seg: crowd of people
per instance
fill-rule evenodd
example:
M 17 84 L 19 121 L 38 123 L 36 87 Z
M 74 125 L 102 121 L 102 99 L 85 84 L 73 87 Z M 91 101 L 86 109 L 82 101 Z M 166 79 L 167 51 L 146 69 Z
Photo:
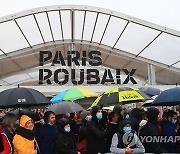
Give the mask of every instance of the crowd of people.
M 127 112 L 120 107 L 122 106 L 115 106 L 112 111 L 107 109 L 103 110 L 100 106 L 96 106 L 89 110 L 84 110 L 80 112 L 61 115 L 55 115 L 55 113 L 51 111 L 47 111 L 37 110 L 34 115 L 23 115 L 19 116 L 12 113 L 7 113 L 1 117 L 2 121 L 0 125 L 0 154 L 103 154 L 107 153 L 124 154 L 130 154 L 135 153 L 139 154 L 148 153 L 180 153 L 180 128 L 180 117 L 179 113 L 168 109 L 164 111 L 162 117 L 161 117 L 158 109 L 153 107 L 148 108 L 147 110 L 135 108 Z M 164 137 L 163 140 L 155 140 L 149 141 L 150 137 L 160 137 Z M 128 135 L 132 135 L 130 140 L 126 140 Z M 172 140 L 165 140 L 170 136 Z M 175 137 L 178 140 L 174 141 Z

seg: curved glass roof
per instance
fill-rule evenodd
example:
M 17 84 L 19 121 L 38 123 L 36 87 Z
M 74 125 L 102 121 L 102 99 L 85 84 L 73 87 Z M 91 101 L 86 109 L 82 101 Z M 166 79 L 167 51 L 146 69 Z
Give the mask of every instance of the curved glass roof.
M 100 8 L 84 6 L 53 6 L 34 9 L 0 18 L 0 82 L 3 85 L 12 85 L 29 81 L 37 84 L 38 79 L 39 59 L 39 50 L 49 50 L 54 52 L 58 50 L 63 52 L 66 58 L 66 52 L 70 49 L 73 43 L 73 50 L 82 51 L 98 50 L 102 51 L 102 56 L 103 62 L 102 67 L 115 68 L 137 68 L 137 76 L 146 80 L 147 78 L 147 70 L 148 64 L 152 64 L 156 66 L 156 79 L 158 84 L 169 84 L 180 83 L 180 32 L 129 16 L 113 11 Z

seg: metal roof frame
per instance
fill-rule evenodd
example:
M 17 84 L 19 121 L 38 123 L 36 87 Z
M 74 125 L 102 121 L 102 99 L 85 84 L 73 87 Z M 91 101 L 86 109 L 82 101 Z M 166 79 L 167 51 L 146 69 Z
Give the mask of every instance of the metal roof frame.
M 89 45 L 89 51 L 91 46 L 97 49 L 97 50 L 102 49 L 109 51 L 109 53 L 106 52 L 107 55 L 103 62 L 102 66 L 103 65 L 107 66 L 105 63 L 110 56 L 114 55 L 129 58 L 122 68 L 126 67 L 132 62 L 136 61 L 140 61 L 147 64 L 152 64 L 161 68 L 163 68 L 157 72 L 168 70 L 178 73 L 180 72 L 180 68 L 175 67 L 173 66 L 180 62 L 180 60 L 177 60 L 170 64 L 167 64 L 150 59 L 141 56 L 141 52 L 142 53 L 155 41 L 163 34 L 167 34 L 175 37 L 180 38 L 180 32 L 164 27 L 145 21 L 114 11 L 101 8 L 92 7 L 88 6 L 70 5 L 64 6 L 51 6 L 34 9 L 29 10 L 0 18 L 0 24 L 5 23 L 10 21 L 14 21 L 21 34 L 28 45 L 28 47 L 22 48 L 8 53 L 0 47 L 0 51 L 3 53 L 0 57 L 0 60 L 11 59 L 19 68 L 19 70 L 14 72 L 1 75 L 1 81 L 5 77 L 11 74 L 17 73 L 37 66 L 32 64 L 32 66 L 27 68 L 22 68 L 15 60 L 16 56 L 22 56 L 25 54 L 33 52 L 38 61 L 37 51 L 48 49 L 56 49 L 59 45 L 63 45 L 64 51 L 66 45 L 71 44 L 77 45 L 81 47 L 84 45 Z M 149 43 L 145 45 L 143 49 L 136 54 L 134 54 L 124 50 L 116 48 L 116 45 L 119 41 L 125 32 L 127 28 L 130 23 L 133 23 L 145 27 L 158 31 L 158 33 Z M 42 40 L 39 44 L 33 45 L 30 42 L 30 41 L 25 34 L 22 28 L 18 22 L 18 19 L 23 18 L 29 16 L 33 16 L 40 36 Z M 126 23 L 119 35 L 116 39 L 115 43 L 111 46 L 102 43 L 111 19 L 113 17 L 126 21 Z M 59 19 L 58 19 L 60 23 L 59 28 L 61 30 L 62 40 L 55 40 L 49 15 L 48 13 L 56 10 L 59 14 Z M 46 15 L 49 28 L 52 39 L 52 41 L 45 41 L 42 31 L 37 19 L 36 14 L 40 13 L 45 13 Z M 108 15 L 108 19 L 103 30 L 101 37 L 99 42 L 94 42 L 93 39 L 95 31 L 97 26 L 97 22 L 100 14 Z M 85 40 L 84 38 L 86 19 L 86 15 L 90 12 L 96 13 L 95 21 L 94 22 L 91 35 L 89 40 Z M 63 22 L 61 12 L 63 11 L 70 11 L 71 37 L 70 39 L 64 39 L 64 33 Z M 75 11 L 81 11 L 84 13 L 82 27 L 81 39 L 75 39 Z

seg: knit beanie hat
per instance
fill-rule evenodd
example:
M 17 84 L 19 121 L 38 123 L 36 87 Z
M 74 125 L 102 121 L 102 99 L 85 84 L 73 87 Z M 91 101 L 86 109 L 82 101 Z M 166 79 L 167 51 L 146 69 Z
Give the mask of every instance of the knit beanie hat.
M 90 113 L 88 111 L 84 110 L 83 110 L 80 115 L 81 119 L 85 119 L 85 117 Z

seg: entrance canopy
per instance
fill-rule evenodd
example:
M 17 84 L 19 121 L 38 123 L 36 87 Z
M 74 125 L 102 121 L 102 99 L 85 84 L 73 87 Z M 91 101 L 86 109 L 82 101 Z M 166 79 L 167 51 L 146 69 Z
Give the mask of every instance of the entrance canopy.
M 97 50 L 101 51 L 102 65 L 99 69 L 108 68 L 116 69 L 117 68 L 125 68 L 130 70 L 133 68 L 137 69 L 135 75 L 144 81 L 148 80 L 148 67 L 153 65 L 157 84 L 180 84 L 180 32 L 129 16 L 113 11 L 100 8 L 84 6 L 53 6 L 40 8 L 29 10 L 15 14 L 0 18 L 0 85 L 15 85 L 19 84 L 26 85 L 38 85 L 38 70 L 40 69 L 39 62 L 39 51 L 45 50 L 53 52 L 54 55 L 56 51 L 61 51 L 66 59 L 68 50 L 75 50 L 79 52 Z M 45 67 L 52 67 L 50 61 Z M 53 68 L 57 69 L 58 65 Z

